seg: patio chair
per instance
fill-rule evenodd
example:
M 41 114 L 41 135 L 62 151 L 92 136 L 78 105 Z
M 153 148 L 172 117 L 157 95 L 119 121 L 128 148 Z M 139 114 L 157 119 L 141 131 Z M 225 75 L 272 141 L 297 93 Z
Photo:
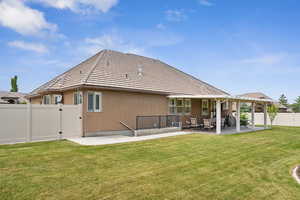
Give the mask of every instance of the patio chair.
M 191 124 L 190 126 L 193 128 L 196 128 L 200 127 L 200 126 L 197 121 L 197 118 L 190 118 Z
M 212 125 L 212 121 L 209 119 L 203 119 L 204 125 L 204 129 L 211 129 L 215 127 Z

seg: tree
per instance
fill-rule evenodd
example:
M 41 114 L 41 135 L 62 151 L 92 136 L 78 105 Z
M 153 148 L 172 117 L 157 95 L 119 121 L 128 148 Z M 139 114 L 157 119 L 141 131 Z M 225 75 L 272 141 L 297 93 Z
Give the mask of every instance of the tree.
M 295 101 L 295 103 L 291 105 L 291 107 L 293 111 L 293 112 L 300 113 L 300 97 L 299 95 Z
M 279 99 L 279 102 L 281 105 L 288 106 L 288 102 L 287 97 L 283 94 L 282 94 Z
M 278 111 L 278 107 L 276 105 L 272 104 L 268 106 L 267 110 L 271 123 L 271 128 L 273 124 L 273 122 L 275 119 L 277 115 Z
M 11 90 L 9 91 L 14 92 L 18 92 L 18 88 L 17 81 L 18 77 L 16 75 L 12 78 L 11 79 Z

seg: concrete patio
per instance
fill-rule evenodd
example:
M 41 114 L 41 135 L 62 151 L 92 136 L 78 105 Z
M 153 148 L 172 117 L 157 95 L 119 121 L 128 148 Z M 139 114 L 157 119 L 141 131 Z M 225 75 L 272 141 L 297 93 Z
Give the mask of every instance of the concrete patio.
M 231 134 L 244 133 L 258 131 L 264 130 L 267 128 L 261 127 L 257 127 L 251 128 L 243 126 L 241 126 L 239 132 L 237 132 L 236 127 L 228 127 L 224 129 L 222 129 L 222 134 L 219 135 L 227 135 Z M 200 133 L 212 134 L 216 135 L 217 134 L 215 130 L 216 129 L 207 130 L 192 129 L 188 130 L 185 130 L 185 132 Z
M 183 135 L 192 134 L 211 134 L 216 135 L 216 133 L 214 130 L 208 131 L 198 130 L 194 130 L 190 129 L 192 130 L 186 130 L 175 132 L 166 133 L 150 135 L 133 137 L 135 136 L 116 135 L 104 136 L 90 137 L 86 137 L 68 138 L 68 140 L 77 143 L 81 145 L 86 145 L 90 146 L 97 145 L 101 145 L 114 144 L 121 143 L 134 142 L 148 140 L 163 138 L 167 137 Z M 251 129 L 247 127 L 241 127 L 241 129 L 239 133 L 243 133 L 257 131 L 264 130 L 264 127 L 256 127 L 253 129 Z M 234 134 L 237 133 L 235 128 L 227 128 L 222 131 L 222 135 Z

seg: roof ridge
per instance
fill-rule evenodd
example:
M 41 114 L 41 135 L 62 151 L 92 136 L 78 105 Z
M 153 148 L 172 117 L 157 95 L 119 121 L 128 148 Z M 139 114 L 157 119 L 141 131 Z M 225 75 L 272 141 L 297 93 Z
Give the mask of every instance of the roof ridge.
M 90 76 L 93 72 L 97 66 L 97 65 L 102 57 L 103 57 L 104 53 L 106 50 L 102 50 L 104 51 L 100 51 L 98 57 L 95 62 L 91 69 L 87 74 L 86 78 L 82 81 L 81 80 L 81 84 L 83 84 L 87 83 L 87 79 L 88 80 Z

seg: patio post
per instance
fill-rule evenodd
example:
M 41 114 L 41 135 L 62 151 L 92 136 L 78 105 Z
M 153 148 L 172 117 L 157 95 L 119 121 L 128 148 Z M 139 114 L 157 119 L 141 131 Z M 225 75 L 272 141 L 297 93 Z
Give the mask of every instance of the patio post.
M 240 132 L 240 103 L 239 99 L 236 103 L 236 131 L 239 132 Z
M 264 107 L 264 128 L 267 129 L 267 105 L 265 102 Z
M 218 100 L 216 102 L 216 134 L 221 134 L 221 102 L 222 101 Z
M 252 128 L 254 131 L 255 127 L 255 102 L 252 102 L 251 111 L 251 118 Z

